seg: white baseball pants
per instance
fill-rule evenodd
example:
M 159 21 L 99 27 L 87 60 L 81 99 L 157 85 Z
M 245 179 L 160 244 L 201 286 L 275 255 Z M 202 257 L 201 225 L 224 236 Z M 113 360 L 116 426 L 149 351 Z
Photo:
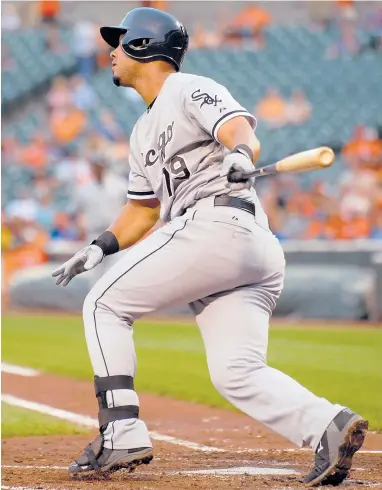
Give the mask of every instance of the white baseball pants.
M 316 447 L 323 433 L 331 421 L 343 408 L 313 394 L 287 375 L 268 366 L 266 361 L 269 320 L 283 286 L 285 260 L 280 244 L 270 231 L 259 226 L 253 216 L 246 211 L 228 207 L 214 207 L 213 197 L 200 201 L 183 216 L 176 218 L 128 251 L 96 284 L 85 299 L 83 311 L 87 344 L 95 376 L 126 375 L 136 377 L 136 357 L 133 339 L 133 322 L 143 315 L 159 309 L 189 303 L 193 311 L 204 341 L 210 375 L 214 386 L 225 398 L 242 411 L 298 445 Z M 104 434 L 106 447 L 118 449 L 152 446 L 146 426 L 140 418 L 110 422 Z M 140 405 L 135 391 L 120 389 L 107 392 L 107 406 Z

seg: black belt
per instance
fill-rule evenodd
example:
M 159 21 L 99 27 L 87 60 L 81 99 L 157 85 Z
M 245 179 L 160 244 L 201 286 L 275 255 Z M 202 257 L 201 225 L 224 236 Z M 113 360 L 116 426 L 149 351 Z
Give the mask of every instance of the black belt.
M 248 212 L 255 216 L 255 205 L 252 203 L 240 198 L 227 196 L 216 196 L 214 200 L 214 206 L 224 206 L 231 207 L 243 210 Z
M 227 196 L 216 196 L 214 199 L 214 206 L 222 206 L 231 207 L 243 210 L 250 213 L 255 217 L 255 205 L 252 203 L 240 198 Z M 183 215 L 186 213 L 187 209 L 184 209 L 181 215 Z

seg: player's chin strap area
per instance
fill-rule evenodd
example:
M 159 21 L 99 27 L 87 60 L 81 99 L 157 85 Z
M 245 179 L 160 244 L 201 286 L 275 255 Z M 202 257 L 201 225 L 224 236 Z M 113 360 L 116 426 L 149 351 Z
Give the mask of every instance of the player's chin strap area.
M 81 466 L 90 465 L 93 470 L 98 471 L 100 468 L 99 460 L 104 450 L 104 432 L 108 424 L 115 421 L 129 419 L 133 418 L 137 419 L 139 416 L 139 407 L 135 405 L 129 405 L 118 407 L 108 407 L 106 395 L 107 391 L 122 389 L 134 390 L 134 381 L 132 377 L 124 375 L 118 375 L 114 376 L 102 377 L 95 376 L 94 381 L 95 392 L 99 405 L 99 412 L 98 416 L 100 429 L 100 433 L 95 440 L 86 447 L 83 454 L 75 462 Z

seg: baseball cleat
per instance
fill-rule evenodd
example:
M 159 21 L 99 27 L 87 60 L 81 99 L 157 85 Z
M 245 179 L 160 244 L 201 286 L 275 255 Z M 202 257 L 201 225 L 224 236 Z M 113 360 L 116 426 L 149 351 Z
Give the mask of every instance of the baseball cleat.
M 144 464 L 149 464 L 153 458 L 153 451 L 151 447 L 147 447 L 132 449 L 109 449 L 103 447 L 101 437 L 96 437 L 98 438 L 86 447 L 83 454 L 69 466 L 68 470 L 70 478 L 77 479 L 101 476 L 106 477 L 110 474 L 121 469 L 127 469 L 129 472 L 133 472 L 137 466 Z
M 342 483 L 349 474 L 354 454 L 360 449 L 364 441 L 368 428 L 368 422 L 358 415 L 348 409 L 344 409 L 335 417 L 326 430 L 321 439 L 315 454 L 315 465 L 312 471 L 304 478 L 304 482 L 310 487 L 320 485 L 331 485 L 336 486 Z

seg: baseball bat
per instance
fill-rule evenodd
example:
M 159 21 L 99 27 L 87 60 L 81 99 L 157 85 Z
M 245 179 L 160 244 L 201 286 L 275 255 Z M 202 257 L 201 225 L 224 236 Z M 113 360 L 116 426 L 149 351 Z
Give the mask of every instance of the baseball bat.
M 257 177 L 261 176 L 287 172 L 300 172 L 328 167 L 332 165 L 335 159 L 335 155 L 332 149 L 328 147 L 321 147 L 297 153 L 289 156 L 275 163 L 255 170 L 249 173 L 245 173 L 231 169 L 227 177 L 229 182 L 235 183 L 245 181 L 252 177 Z

